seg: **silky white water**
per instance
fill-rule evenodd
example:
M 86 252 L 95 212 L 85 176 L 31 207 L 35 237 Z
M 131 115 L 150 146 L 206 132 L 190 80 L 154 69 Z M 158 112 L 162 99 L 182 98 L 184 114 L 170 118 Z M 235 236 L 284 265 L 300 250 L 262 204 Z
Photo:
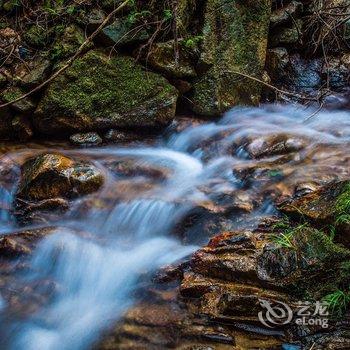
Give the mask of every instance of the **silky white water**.
M 305 123 L 306 118 L 312 111 L 301 108 L 267 106 L 263 109 L 234 109 L 216 123 L 212 122 L 194 126 L 190 125 L 181 132 L 175 132 L 171 127 L 164 137 L 151 146 L 142 144 L 119 147 L 115 146 L 92 149 L 59 151 L 71 157 L 88 159 L 102 169 L 106 178 L 105 184 L 98 194 L 92 195 L 94 203 L 84 210 L 85 199 L 76 201 L 69 212 L 54 224 L 57 228 L 55 233 L 48 236 L 40 242 L 30 261 L 30 269 L 18 277 L 24 285 L 44 281 L 53 281 L 56 287 L 40 308 L 26 315 L 12 315 L 4 299 L 0 297 L 1 328 L 5 338 L 1 341 L 4 348 L 20 350 L 55 350 L 88 349 L 98 340 L 104 330 L 120 319 L 125 311 L 136 301 L 135 296 L 140 278 L 189 255 L 198 248 L 191 242 L 184 242 L 174 234 L 174 229 L 192 209 L 203 203 L 209 202 L 220 205 L 220 195 L 242 189 L 242 180 L 237 178 L 234 169 L 266 161 L 251 159 L 249 151 L 263 142 L 265 136 L 289 133 L 294 138 L 301 137 L 307 139 L 305 147 L 287 163 L 293 170 L 288 172 L 289 176 L 310 178 L 314 169 L 334 167 L 337 161 L 327 160 L 331 153 L 330 148 L 339 156 L 350 140 L 350 113 L 342 111 L 323 112 Z M 114 174 L 105 163 L 105 159 L 132 160 L 133 166 L 162 169 L 165 177 L 157 180 L 146 175 L 124 176 Z M 1 202 L 4 208 L 0 210 L 1 230 L 4 234 L 10 233 L 16 225 L 6 207 L 11 205 L 16 185 L 11 188 L 1 187 L 0 192 Z M 319 152 L 311 161 L 307 161 L 314 150 L 325 144 L 328 148 L 324 157 L 325 151 Z M 270 203 L 268 198 L 254 213 L 271 212 L 267 208 Z M 106 197 L 110 199 L 108 209 L 100 208 L 96 203 Z M 21 157 L 36 154 L 42 152 L 37 150 L 23 150 Z M 133 195 L 128 189 L 133 189 L 133 184 L 141 187 Z M 255 182 L 252 186 L 254 191 L 259 192 L 259 187 Z M 10 154 L 13 159 L 17 154 Z

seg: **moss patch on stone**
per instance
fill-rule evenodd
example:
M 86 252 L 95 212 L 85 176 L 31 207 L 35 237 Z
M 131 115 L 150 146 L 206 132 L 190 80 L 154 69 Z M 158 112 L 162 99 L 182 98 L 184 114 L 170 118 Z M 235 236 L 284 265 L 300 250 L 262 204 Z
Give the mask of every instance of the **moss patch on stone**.
M 41 132 L 46 133 L 93 130 L 117 127 L 134 127 L 145 126 L 149 127 L 165 124 L 171 120 L 175 113 L 176 102 L 178 93 L 164 78 L 156 74 L 144 71 L 142 67 L 130 58 L 120 56 L 110 57 L 99 51 L 90 51 L 80 59 L 76 60 L 68 70 L 51 84 L 39 105 L 34 122 Z
M 192 98 L 193 102 L 193 110 L 197 113 L 207 115 L 218 115 L 234 105 L 241 104 L 255 104 L 259 102 L 261 91 L 260 84 L 241 77 L 234 73 L 236 71 L 248 74 L 259 78 L 264 67 L 267 43 L 267 37 L 271 4 L 271 0 L 247 1 L 241 1 L 209 0 L 206 6 L 203 33 L 203 51 L 201 57 L 201 64 L 209 68 L 208 72 L 195 84 Z M 213 97 L 208 100 L 209 95 Z

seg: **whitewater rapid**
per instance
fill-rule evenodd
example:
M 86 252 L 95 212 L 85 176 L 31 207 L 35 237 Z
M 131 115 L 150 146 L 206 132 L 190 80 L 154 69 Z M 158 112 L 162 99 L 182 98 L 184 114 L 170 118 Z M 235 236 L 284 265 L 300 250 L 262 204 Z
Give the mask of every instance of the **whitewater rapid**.
M 82 150 L 57 150 L 72 157 L 88 159 L 93 162 L 104 172 L 106 179 L 105 186 L 93 200 L 97 201 L 114 191 L 117 185 L 126 180 L 147 186 L 132 196 L 126 191 L 124 195 L 114 201 L 108 210 L 103 210 L 93 205 L 87 210 L 84 206 L 84 201 L 77 201 L 59 222 L 50 223 L 58 227 L 55 232 L 42 240 L 35 251 L 30 262 L 30 270 L 18 277 L 26 284 L 50 280 L 57 286 L 39 309 L 23 316 L 10 315 L 4 300 L 0 299 L 1 324 L 4 348 L 20 350 L 55 350 L 88 349 L 98 340 L 104 330 L 120 319 L 125 311 L 137 301 L 135 295 L 141 277 L 153 273 L 162 267 L 187 257 L 198 248 L 193 241 L 185 243 L 174 233 L 174 229 L 192 209 L 202 203 L 213 201 L 213 195 L 241 189 L 242 184 L 233 171 L 235 167 L 252 163 L 245 145 L 252 136 L 256 143 L 267 135 L 287 133 L 297 137 L 307 138 L 306 150 L 325 144 L 340 145 L 350 142 L 350 113 L 342 111 L 323 112 L 305 123 L 306 116 L 311 113 L 301 108 L 267 106 L 262 109 L 234 109 L 217 122 L 190 124 L 180 132 L 170 127 L 165 136 L 150 146 L 142 143 L 126 147 L 113 146 Z M 155 167 L 164 170 L 164 178 L 151 182 L 146 176 L 140 175 L 126 179 L 113 173 L 104 163 L 105 159 L 132 160 L 134 166 Z M 16 225 L 8 210 L 0 210 L 1 231 L 7 235 Z M 1 188 L 0 195 L 2 204 L 10 207 L 16 188 L 15 183 L 13 188 Z M 305 173 L 315 167 L 313 163 L 302 167 Z M 266 208 L 265 202 L 259 210 L 263 212 Z M 19 171 L 15 169 L 15 176 L 19 178 Z M 26 149 L 24 154 L 30 154 L 31 150 Z M 31 151 L 35 154 L 42 152 L 37 150 Z M 44 296 L 46 291 L 38 289 Z

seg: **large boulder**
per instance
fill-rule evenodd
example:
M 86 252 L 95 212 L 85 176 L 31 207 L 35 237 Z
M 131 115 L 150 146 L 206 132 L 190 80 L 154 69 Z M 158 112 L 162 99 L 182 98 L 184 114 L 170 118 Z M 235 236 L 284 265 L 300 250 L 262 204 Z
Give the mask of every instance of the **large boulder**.
M 161 76 L 153 73 L 144 71 L 141 65 L 135 63 L 133 59 L 121 56 L 111 57 L 99 51 L 90 51 L 81 58 L 76 60 L 71 67 L 53 81 L 46 92 L 35 113 L 34 122 L 37 129 L 42 133 L 54 135 L 61 132 L 68 132 L 85 131 L 124 127 L 159 127 L 167 124 L 174 118 L 178 93 L 176 89 L 172 86 Z
M 193 111 L 202 115 L 219 115 L 226 110 L 235 105 L 242 104 L 255 104 L 259 102 L 261 91 L 261 84 L 249 79 L 245 79 L 234 72 L 238 72 L 261 78 L 265 62 L 271 4 L 271 0 L 247 1 L 237 0 L 233 1 L 219 0 L 208 0 L 206 5 L 205 12 L 203 35 L 203 49 L 200 62 L 203 69 L 208 70 L 194 85 L 193 93 L 191 97 Z

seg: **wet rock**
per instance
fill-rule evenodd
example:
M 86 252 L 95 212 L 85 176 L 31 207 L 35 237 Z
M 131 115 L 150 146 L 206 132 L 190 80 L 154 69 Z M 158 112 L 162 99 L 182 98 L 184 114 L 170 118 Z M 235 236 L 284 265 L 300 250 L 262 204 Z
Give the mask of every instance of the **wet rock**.
M 270 19 L 270 27 L 273 28 L 277 26 L 279 26 L 288 22 L 292 22 L 295 18 L 301 12 L 303 8 L 303 4 L 300 2 L 294 0 L 282 7 L 272 12 Z
M 266 64 L 265 68 L 266 68 L 268 74 L 272 80 L 272 81 L 277 82 L 281 79 L 285 73 L 287 67 L 289 63 L 289 55 L 287 49 L 286 49 L 282 47 L 278 47 L 278 48 L 269 49 L 267 53 Z
M 100 37 L 103 42 L 108 45 L 114 45 L 118 46 L 137 43 L 147 40 L 149 36 L 148 32 L 143 28 L 141 28 L 137 25 L 129 21 L 129 17 L 124 17 L 122 18 L 118 18 L 111 24 L 103 29 Z
M 302 149 L 307 145 L 307 140 L 290 135 L 286 134 L 279 134 L 266 137 L 263 136 L 259 138 L 254 139 L 246 148 L 247 151 L 252 158 L 258 158 L 267 157 L 275 155 L 288 154 L 288 153 L 300 151 Z
M 174 117 L 178 92 L 162 76 L 149 72 L 144 72 L 141 66 L 136 63 L 130 58 L 118 56 L 110 58 L 106 55 L 97 51 L 91 51 L 84 56 L 76 60 L 66 72 L 55 79 L 48 88 L 36 111 L 34 123 L 38 130 L 43 133 L 52 135 L 61 132 L 75 132 L 123 127 L 161 127 L 170 122 Z
M 313 295 L 316 300 L 327 294 L 329 290 L 342 283 L 344 276 L 341 272 L 342 264 L 349 259 L 350 251 L 332 242 L 326 234 L 312 228 L 304 226 L 295 229 L 290 239 L 290 246 L 280 244 L 271 231 L 263 232 L 258 229 L 254 232 L 248 231 L 227 232 L 213 238 L 208 245 L 195 253 L 190 263 L 190 269 L 185 271 L 181 286 L 181 294 L 198 314 L 207 314 L 213 321 L 238 322 L 259 322 L 257 316 L 260 307 L 258 299 L 287 302 L 293 309 L 295 307 L 294 298 L 301 295 Z
M 30 97 L 26 97 L 26 98 L 12 104 L 11 105 L 11 109 L 12 108 L 18 112 L 23 113 L 27 113 L 31 112 L 35 109 L 36 105 Z M 1 100 L 5 103 L 10 102 L 24 95 L 26 92 L 22 89 L 14 86 L 7 89 L 1 93 Z
M 102 140 L 98 133 L 92 132 L 88 132 L 90 133 L 83 133 L 75 134 L 70 137 L 70 142 L 75 145 L 82 146 L 91 146 L 98 145 L 102 143 Z
M 194 68 L 195 56 L 194 52 L 190 47 L 186 47 L 186 42 L 182 40 L 177 43 L 178 47 L 178 53 L 176 53 L 175 46 L 175 41 L 173 40 L 163 43 L 155 43 L 147 54 L 147 64 L 156 70 L 170 77 L 175 78 L 183 79 L 184 78 L 193 78 L 197 76 L 197 74 Z M 178 54 L 178 58 L 176 57 Z
M 12 259 L 29 255 L 31 254 L 36 245 L 39 240 L 55 231 L 55 227 L 49 227 L 47 228 L 36 229 L 13 233 L 0 237 L 0 255 L 1 259 L 7 258 L 8 259 Z
M 58 154 L 44 154 L 28 160 L 22 167 L 22 174 L 17 194 L 17 197 L 26 200 L 34 200 L 38 201 L 60 197 L 69 198 L 75 195 L 81 195 L 91 193 L 96 191 L 103 185 L 103 176 L 97 168 L 89 164 L 79 163 L 75 162 L 71 159 Z
M 347 197 L 348 181 L 342 181 L 323 186 L 312 192 L 300 197 L 279 204 L 279 209 L 283 212 L 289 215 L 301 216 L 314 222 L 321 223 L 327 223 L 331 224 L 335 222 L 338 215 L 346 214 L 347 212 L 341 213 L 342 210 L 340 206 L 342 197 Z
M 31 123 L 27 116 L 22 115 L 20 116 L 15 116 L 12 120 L 12 129 L 15 134 L 16 138 L 17 139 L 22 142 L 23 142 L 27 141 L 33 137 L 34 132 L 33 132 Z
M 345 54 L 339 57 L 332 57 L 327 59 L 327 63 L 324 64 L 322 73 L 323 73 L 325 77 L 329 79 L 330 88 L 337 90 L 347 87 L 349 85 L 350 77 L 350 54 Z
M 322 71 L 323 63 L 321 59 L 306 60 L 300 57 L 301 56 L 297 54 L 290 57 L 290 66 L 287 71 L 286 78 L 287 85 L 297 91 L 313 91 L 318 88 L 322 85 Z
M 117 143 L 122 142 L 128 142 L 136 140 L 140 137 L 136 134 L 131 132 L 122 131 L 114 129 L 110 129 L 105 133 L 104 138 L 106 141 L 111 142 Z
M 259 78 L 262 74 L 265 63 L 267 40 L 267 35 L 270 18 L 271 0 L 250 1 L 245 3 L 235 3 L 224 1 L 209 0 L 205 7 L 203 38 L 203 49 L 200 59 L 200 64 L 207 72 L 193 84 L 193 92 L 190 97 L 193 111 L 201 115 L 216 116 L 237 104 L 257 104 L 260 98 L 261 90 L 261 85 L 248 79 L 244 79 L 232 72 L 239 71 Z
M 126 160 L 112 160 L 104 162 L 104 166 L 105 166 L 111 171 L 115 174 L 119 176 L 132 177 L 136 177 L 140 176 L 152 178 L 160 180 L 167 178 L 168 174 L 167 169 L 160 166 L 146 164 L 142 162 L 138 162 L 134 160 L 124 159 Z

